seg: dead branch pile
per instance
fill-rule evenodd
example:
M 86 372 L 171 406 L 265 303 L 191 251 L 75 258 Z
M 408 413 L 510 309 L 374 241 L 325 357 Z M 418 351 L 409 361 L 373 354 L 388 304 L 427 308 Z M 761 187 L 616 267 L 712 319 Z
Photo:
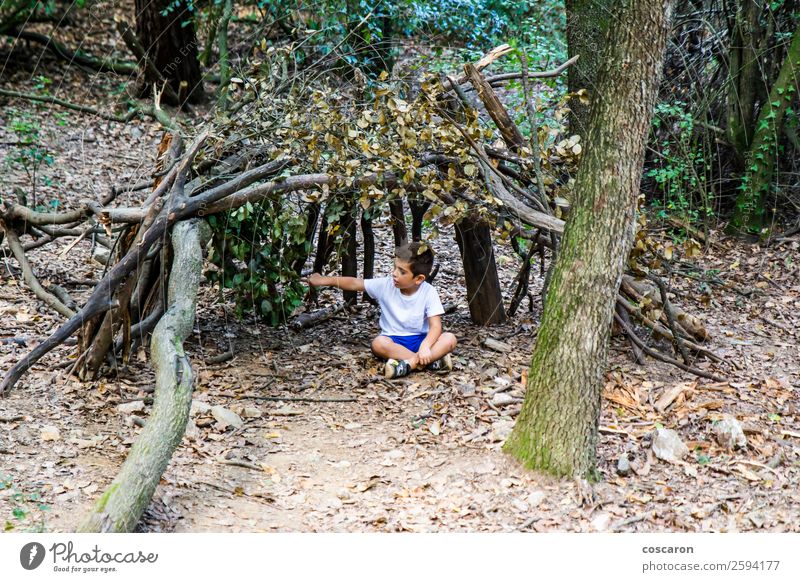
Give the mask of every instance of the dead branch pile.
M 521 253 L 525 261 L 510 310 L 512 314 L 526 294 L 532 253 L 555 255 L 564 223 L 553 200 L 568 198 L 568 187 L 543 170 L 576 161 L 581 149 L 571 141 L 565 151 L 543 146 L 538 130 L 527 141 L 481 70 L 512 49 L 501 46 L 477 63 L 466 65 L 463 77 L 427 78 L 415 100 L 405 100 L 398 88 L 383 82 L 368 91 L 357 86 L 344 91 L 318 70 L 290 70 L 291 56 L 271 49 L 261 54 L 248 78 L 234 80 L 234 107 L 211 123 L 187 146 L 179 133 L 166 134 L 151 192 L 139 207 L 114 207 L 112 195 L 101 201 L 87 200 L 70 213 L 40 213 L 7 201 L 0 218 L 7 245 L 21 266 L 26 284 L 44 302 L 69 319 L 5 374 L 0 388 L 3 394 L 41 357 L 76 333 L 79 337 L 77 361 L 72 369 L 83 378 L 96 378 L 105 362 L 121 357 L 123 363 L 146 338 L 165 309 L 165 281 L 172 259 L 167 241 L 173 226 L 180 221 L 230 212 L 244 212 L 260 203 L 278 203 L 306 220 L 306 241 L 318 240 L 314 269 L 324 268 L 334 246 L 330 241 L 343 233 L 354 241 L 358 213 L 367 243 L 376 209 L 391 215 L 396 243 L 406 238 L 405 203 L 412 214 L 412 238 L 420 238 L 423 217 L 434 221 L 434 237 L 440 224 L 455 224 L 462 252 L 473 321 L 483 324 L 505 318 L 492 252 L 491 232 L 529 244 Z M 639 350 L 647 343 L 636 335 L 634 323 L 672 342 L 683 363 L 648 348 L 647 353 L 678 364 L 696 374 L 709 375 L 690 366 L 696 355 L 715 356 L 700 344 L 709 338 L 699 321 L 671 304 L 662 283 L 626 277 L 618 301 L 618 320 Z M 75 244 L 89 237 L 108 251 L 97 255 L 108 263 L 108 270 L 80 311 L 62 289 L 44 289 L 29 266 L 25 252 L 61 237 L 76 237 Z M 355 274 L 355 245 L 342 245 L 342 274 Z M 528 75 L 525 66 L 521 75 L 527 89 L 529 78 L 557 75 L 568 63 L 555 71 Z M 372 250 L 365 243 L 364 276 L 371 276 Z M 353 98 L 356 89 L 370 97 L 361 103 Z M 500 131 L 499 141 L 485 118 L 486 114 Z M 475 258 L 481 249 L 489 259 L 482 262 Z M 298 277 L 305 261 L 299 260 L 296 269 Z

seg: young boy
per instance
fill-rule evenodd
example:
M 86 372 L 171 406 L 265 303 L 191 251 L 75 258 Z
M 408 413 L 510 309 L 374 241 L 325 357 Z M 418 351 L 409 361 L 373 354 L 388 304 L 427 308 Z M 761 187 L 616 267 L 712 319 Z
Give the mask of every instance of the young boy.
M 380 324 L 381 334 L 372 341 L 371 348 L 376 355 L 387 359 L 384 375 L 388 378 L 399 378 L 407 375 L 413 370 L 424 367 L 436 371 L 452 369 L 451 352 L 456 348 L 457 340 L 451 332 L 442 333 L 441 315 L 445 312 L 434 287 L 424 280 L 430 275 L 433 262 L 433 252 L 421 243 L 413 242 L 397 248 L 393 276 L 366 280 L 352 277 L 326 277 L 316 273 L 308 277 L 308 283 L 313 286 L 331 286 L 350 291 L 365 291 L 379 302 L 381 310 Z

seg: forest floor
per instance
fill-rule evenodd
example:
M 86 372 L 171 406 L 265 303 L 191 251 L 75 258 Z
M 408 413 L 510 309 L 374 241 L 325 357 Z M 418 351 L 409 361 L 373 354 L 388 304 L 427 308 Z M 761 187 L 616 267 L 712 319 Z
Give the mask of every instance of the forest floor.
M 696 363 L 725 377 L 725 383 L 701 379 L 649 358 L 643 367 L 632 362 L 627 340 L 615 335 L 604 389 L 598 457 L 601 480 L 592 487 L 578 481 L 553 479 L 525 470 L 500 450 L 519 409 L 540 313 L 541 276 L 533 277 L 531 311 L 526 300 L 516 317 L 505 324 L 482 329 L 471 326 L 457 246 L 447 230 L 433 245 L 442 267 L 435 283 L 444 301 L 458 305 L 443 325 L 459 337 L 455 370 L 443 376 L 420 371 L 400 380 L 383 380 L 381 363 L 369 353 L 369 342 L 378 333 L 377 310 L 367 303 L 307 330 L 271 329 L 250 318 L 238 321 L 215 289 L 203 286 L 194 335 L 186 345 L 198 378 L 187 434 L 172 460 L 140 525 L 142 531 L 218 532 L 273 531 L 376 532 L 401 531 L 494 532 L 529 531 L 800 531 L 800 302 L 799 237 L 765 248 L 717 236 L 701 256 L 677 263 L 670 284 L 678 304 L 701 318 L 712 335 L 709 347 L 736 367 Z M 42 359 L 0 404 L 0 518 L 8 530 L 72 531 L 115 475 L 147 417 L 154 377 L 143 354 L 125 369 L 97 382 L 80 383 L 58 365 L 69 362 L 75 347 L 63 346 Z M 30 193 L 32 180 L 15 158 L 20 152 L 10 118 L 36 120 L 38 141 L 54 159 L 37 170 L 37 195 L 42 204 L 68 208 L 82 198 L 103 195 L 111 185 L 133 184 L 151 173 L 160 130 L 151 122 L 133 121 L 126 126 L 18 100 L 3 102 L 6 114 L 0 130 L 0 156 L 5 160 L 3 197 L 14 186 Z M 44 307 L 23 284 L 13 257 L 4 257 L 0 270 L 0 367 L 2 373 L 57 327 L 62 320 Z M 106 102 L 121 81 L 72 68 L 64 76 L 49 57 L 16 59 L 29 68 L 3 69 L 0 87 L 33 91 L 43 71 L 53 80 L 49 90 L 86 103 Z M 103 271 L 91 258 L 88 239 L 68 250 L 69 239 L 29 253 L 38 277 L 63 286 L 82 300 Z M 692 452 L 680 463 L 666 463 L 653 456 L 651 434 L 656 427 L 674 428 Z M 724 413 L 736 417 L 744 426 L 747 446 L 729 451 L 715 442 L 713 428 Z M 520 262 L 509 247 L 496 247 L 502 286 L 509 293 Z M 388 274 L 392 255 L 391 229 L 377 223 L 378 275 Z M 220 407 L 240 414 L 242 426 L 225 425 L 210 407 Z M 655 407 L 662 395 L 680 388 L 680 395 L 663 412 Z M 206 364 L 210 357 L 233 349 L 235 358 L 222 364 Z M 489 337 L 505 343 L 509 351 L 493 351 L 483 344 Z M 324 291 L 320 304 L 338 299 L 335 291 Z M 631 461 L 629 470 L 617 468 L 623 454 Z M 120 202 L 136 200 L 134 194 L 122 193 Z M 39 49 L 18 47 L 34 56 Z

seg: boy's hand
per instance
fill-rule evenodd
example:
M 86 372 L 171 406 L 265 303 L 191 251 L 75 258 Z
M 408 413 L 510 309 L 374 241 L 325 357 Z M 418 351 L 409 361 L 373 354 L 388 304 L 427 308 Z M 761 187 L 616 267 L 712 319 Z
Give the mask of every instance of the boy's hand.
M 419 347 L 418 355 L 419 363 L 423 366 L 425 366 L 432 362 L 432 354 L 430 348 L 423 346 Z
M 324 279 L 325 278 L 318 273 L 312 273 L 307 279 L 307 283 L 312 286 L 321 286 Z

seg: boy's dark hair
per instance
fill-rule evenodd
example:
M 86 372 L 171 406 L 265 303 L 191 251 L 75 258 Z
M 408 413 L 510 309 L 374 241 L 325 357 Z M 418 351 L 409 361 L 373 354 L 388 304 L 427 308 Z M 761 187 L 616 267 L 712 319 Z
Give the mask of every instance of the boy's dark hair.
M 396 248 L 395 255 L 397 258 L 410 264 L 411 271 L 414 276 L 423 275 L 427 278 L 429 277 L 432 269 L 434 257 L 433 251 L 427 244 L 419 242 L 412 242 L 403 244 Z

